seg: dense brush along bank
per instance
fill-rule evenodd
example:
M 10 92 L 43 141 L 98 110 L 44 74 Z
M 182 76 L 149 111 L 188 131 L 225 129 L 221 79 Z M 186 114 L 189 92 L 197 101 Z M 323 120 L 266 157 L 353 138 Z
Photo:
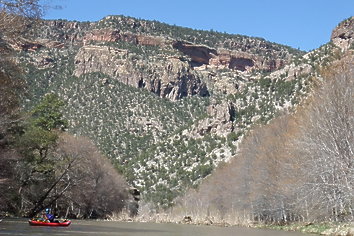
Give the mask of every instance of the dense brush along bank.
M 70 133 L 89 137 L 127 179 L 128 183 L 141 191 L 143 201 L 150 204 L 155 209 L 165 209 L 176 204 L 176 199 L 190 189 L 195 188 L 222 163 L 227 163 L 235 157 L 242 142 L 254 127 L 262 126 L 280 115 L 293 114 L 322 79 L 321 70 L 351 51 L 352 39 L 334 35 L 328 44 L 308 53 L 258 38 L 172 26 L 155 21 L 148 21 L 122 16 L 109 16 L 97 22 L 76 22 L 61 20 L 41 21 L 39 27 L 29 31 L 23 38 L 9 42 L 18 53 L 17 60 L 25 68 L 26 80 L 30 92 L 24 106 L 29 109 L 48 93 L 56 93 L 65 103 L 64 117 L 69 121 L 68 129 Z M 341 24 L 338 29 L 348 27 Z

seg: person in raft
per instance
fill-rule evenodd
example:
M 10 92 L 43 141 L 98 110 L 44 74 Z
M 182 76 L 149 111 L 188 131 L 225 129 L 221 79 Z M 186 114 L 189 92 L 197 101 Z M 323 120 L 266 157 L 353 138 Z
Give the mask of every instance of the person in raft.
M 50 222 L 54 222 L 54 218 L 55 218 L 53 214 L 51 214 L 50 209 L 51 208 L 47 208 L 43 214 L 43 218 L 47 221 Z

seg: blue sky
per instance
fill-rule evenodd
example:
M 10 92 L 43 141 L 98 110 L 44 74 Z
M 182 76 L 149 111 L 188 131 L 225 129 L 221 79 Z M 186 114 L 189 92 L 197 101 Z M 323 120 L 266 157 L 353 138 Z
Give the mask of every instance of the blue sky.
M 329 41 L 332 29 L 342 20 L 354 15 L 354 0 L 202 0 L 180 0 L 176 1 L 162 0 L 42 0 L 42 2 L 48 3 L 53 6 L 61 6 L 48 9 L 44 19 L 64 19 L 82 21 L 97 21 L 108 15 L 124 15 L 149 20 L 155 20 L 166 23 L 196 29 L 213 30 L 221 32 L 251 36 L 262 37 L 269 41 L 283 44 L 308 51 L 317 48 Z

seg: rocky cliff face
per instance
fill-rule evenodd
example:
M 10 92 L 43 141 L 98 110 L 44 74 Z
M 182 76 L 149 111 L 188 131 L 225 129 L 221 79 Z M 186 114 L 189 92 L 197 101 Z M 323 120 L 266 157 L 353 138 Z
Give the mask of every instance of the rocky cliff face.
M 188 63 L 173 57 L 165 58 L 161 59 L 158 63 L 147 63 L 143 60 L 136 58 L 131 59 L 129 51 L 107 46 L 82 46 L 75 57 L 75 66 L 74 75 L 78 77 L 89 73 L 100 72 L 110 76 L 128 85 L 138 88 L 144 88 L 163 98 L 168 98 L 172 100 L 176 100 L 183 97 L 195 95 L 204 96 L 209 96 L 208 89 L 196 73 L 189 67 Z
M 217 49 L 212 49 L 202 45 L 195 45 L 184 42 L 178 41 L 173 44 L 173 47 L 177 49 L 186 55 L 190 57 L 191 61 L 195 67 L 206 65 L 210 65 L 219 68 L 226 68 L 237 71 L 262 71 L 271 72 L 279 69 L 289 62 L 289 60 L 283 59 L 269 59 L 252 53 L 233 50 L 228 50 L 223 48 Z
M 204 76 L 211 73 L 215 75 L 215 71 L 227 69 L 236 72 L 245 72 L 252 73 L 256 71 L 271 72 L 276 70 L 289 63 L 294 55 L 292 51 L 285 47 L 275 46 L 261 39 L 242 37 L 236 37 L 228 36 L 224 39 L 217 39 L 214 48 L 198 42 L 206 42 L 208 36 L 202 35 L 196 39 L 192 30 L 184 33 L 183 37 L 171 38 L 176 31 L 172 31 L 169 25 L 159 25 L 155 22 L 141 21 L 131 18 L 109 16 L 98 22 L 88 23 L 61 21 L 44 21 L 39 30 L 30 35 L 28 39 L 17 43 L 17 49 L 34 52 L 44 48 L 59 48 L 76 53 L 73 74 L 78 77 L 88 73 L 99 72 L 109 75 L 126 84 L 134 87 L 146 89 L 163 98 L 174 100 L 193 95 L 208 96 L 211 91 L 209 78 Z M 37 58 L 36 61 L 47 61 L 56 63 L 54 58 Z M 189 38 L 194 38 L 194 42 L 183 39 Z M 215 82 L 217 88 L 219 82 Z M 216 88 L 216 92 L 221 90 Z
M 354 17 L 352 17 L 342 22 L 332 31 L 331 40 L 335 45 L 339 47 L 343 50 L 346 50 L 353 46 L 354 38 Z
M 195 126 L 194 126 L 189 130 L 185 130 L 183 134 L 187 136 L 194 137 L 202 137 L 209 133 L 215 134 L 221 137 L 226 137 L 230 133 L 234 131 L 234 122 L 237 116 L 236 111 L 235 105 L 231 102 L 224 102 L 220 104 L 212 104 L 207 107 L 207 111 L 208 117 L 197 122 Z

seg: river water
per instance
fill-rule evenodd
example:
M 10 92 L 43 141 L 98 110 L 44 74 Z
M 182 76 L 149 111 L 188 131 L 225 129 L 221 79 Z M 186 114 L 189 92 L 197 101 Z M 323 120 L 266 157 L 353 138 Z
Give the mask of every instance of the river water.
M 47 235 L 73 236 L 77 235 L 108 236 L 160 236 L 187 236 L 191 235 L 196 236 L 212 236 L 216 235 L 229 236 L 297 236 L 304 236 L 304 234 L 295 232 L 288 232 L 260 229 L 254 229 L 239 227 L 228 227 L 202 226 L 175 224 L 168 224 L 125 222 L 97 221 L 76 221 L 75 219 L 69 227 L 57 227 L 31 226 L 28 224 L 27 219 L 4 219 L 0 224 L 0 235 L 15 235 L 19 236 L 24 235 L 49 236 Z

